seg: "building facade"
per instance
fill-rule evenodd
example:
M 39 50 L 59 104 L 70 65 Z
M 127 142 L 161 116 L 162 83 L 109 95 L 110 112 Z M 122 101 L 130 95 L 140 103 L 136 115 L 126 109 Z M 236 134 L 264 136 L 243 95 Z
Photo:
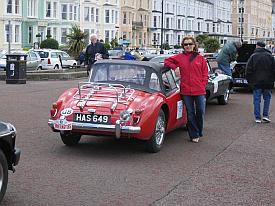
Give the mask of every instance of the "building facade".
M 89 36 L 94 33 L 97 34 L 98 38 L 105 42 L 109 42 L 113 39 L 118 38 L 119 34 L 119 22 L 120 8 L 120 4 L 119 0 L 80 0 L 80 27 L 87 35 L 86 43 L 89 43 Z
M 10 44 L 10 48 L 18 49 L 22 47 L 22 1 L 20 0 L 5 0 L 0 8 L 0 32 L 0 48 L 8 48 Z
M 232 18 L 233 26 L 232 30 L 234 35 L 244 42 L 253 43 L 259 40 L 266 41 L 272 39 L 272 4 L 271 0 L 233 0 L 232 7 Z
M 195 37 L 201 34 L 208 34 L 218 39 L 221 44 L 225 43 L 228 39 L 232 39 L 231 5 L 231 0 L 169 0 L 152 0 L 152 14 L 151 29 L 153 46 L 160 46 L 162 43 L 172 45 L 180 45 L 182 38 L 187 35 Z M 163 39 L 161 38 L 162 34 L 163 30 Z M 163 26 L 162 23 L 162 17 L 163 19 Z

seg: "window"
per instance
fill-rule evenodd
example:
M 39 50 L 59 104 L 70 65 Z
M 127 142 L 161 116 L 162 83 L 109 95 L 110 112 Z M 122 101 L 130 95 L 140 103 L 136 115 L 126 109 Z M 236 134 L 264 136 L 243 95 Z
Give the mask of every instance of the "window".
M 73 6 L 71 5 L 69 5 L 69 20 L 73 20 Z
M 99 9 L 97 7 L 96 12 L 96 23 L 100 22 L 99 21 Z
M 12 13 L 12 0 L 8 0 L 7 3 L 7 13 Z
M 31 44 L 33 43 L 33 27 L 29 27 L 28 30 L 28 43 Z
M 63 20 L 67 20 L 67 5 L 66 4 L 62 4 L 61 6 L 62 12 L 62 18 Z
M 123 24 L 126 24 L 126 18 L 127 20 L 126 12 L 123 12 Z
M 107 30 L 105 32 L 105 42 L 107 42 L 105 43 L 110 42 L 110 32 L 111 31 Z
M 153 19 L 153 27 L 157 27 L 157 16 L 154 16 Z
M 57 18 L 57 2 L 54 2 L 53 5 L 53 18 Z
M 94 16 L 95 16 L 94 12 L 94 8 L 92 7 L 90 11 L 91 11 L 91 17 L 90 21 L 93 22 L 94 22 L 94 18 L 95 20 Z
M 67 29 L 65 28 L 61 28 L 61 42 L 62 44 L 66 44 L 66 43 L 67 39 L 66 41 Z
M 5 26 L 5 30 L 6 36 L 5 34 L 6 38 L 6 42 L 7 42 L 11 41 L 11 37 L 12 31 L 10 30 L 12 30 L 11 26 L 8 25 L 10 24 L 6 24 Z
M 21 13 L 19 11 L 19 0 L 15 0 L 15 12 L 13 13 L 17 14 Z
M 15 25 L 15 31 L 14 42 L 16 43 L 20 42 L 20 25 Z
M 161 89 L 159 79 L 157 75 L 155 74 L 157 73 L 152 73 L 150 79 L 149 84 L 149 88 L 153 90 L 160 91 L 161 91 Z
M 110 23 L 110 11 L 109 10 L 105 10 L 105 23 Z
M 48 1 L 46 3 L 46 17 L 51 17 L 51 3 L 52 2 Z
M 84 7 L 84 21 L 89 21 L 89 7 Z
M 168 92 L 172 90 L 177 88 L 177 85 L 175 81 L 175 74 L 173 70 L 170 70 L 166 71 L 166 72 L 162 74 L 163 84 L 166 92 Z
M 33 17 L 35 17 L 37 13 L 37 0 L 28 0 L 28 5 L 27 3 L 28 7 L 28 16 Z

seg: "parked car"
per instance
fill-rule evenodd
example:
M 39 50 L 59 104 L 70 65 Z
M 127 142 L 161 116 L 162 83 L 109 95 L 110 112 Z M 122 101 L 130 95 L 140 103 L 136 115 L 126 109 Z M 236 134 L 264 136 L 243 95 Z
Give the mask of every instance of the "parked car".
M 206 97 L 207 101 L 214 100 L 212 99 L 217 99 L 219 105 L 225 105 L 227 104 L 229 100 L 230 90 L 231 90 L 233 81 L 232 82 L 232 77 L 229 76 L 218 72 L 217 70 L 214 71 L 209 61 L 207 61 L 208 67 L 208 72 L 209 76 L 208 83 L 206 87 Z
M 172 70 L 166 69 L 160 64 L 142 61 L 112 60 L 102 60 L 97 62 L 92 66 L 92 71 L 88 82 L 80 82 L 77 87 L 69 89 L 63 93 L 53 105 L 50 111 L 51 116 L 48 122 L 53 131 L 59 133 L 64 144 L 68 146 L 76 145 L 80 140 L 82 135 L 111 135 L 117 138 L 134 138 L 146 141 L 148 152 L 158 152 L 162 147 L 166 133 L 186 124 L 187 121 L 185 108 L 182 101 L 179 88 L 177 84 Z
M 41 59 L 39 55 L 32 51 L 15 50 L 11 50 L 10 54 L 23 54 L 27 55 L 27 59 L 26 66 L 27 71 L 34 70 L 38 70 L 42 68 L 41 63 Z M 1 55 L 0 56 L 0 69 L 1 67 L 4 71 L 6 68 L 6 62 L 7 58 L 6 55 L 8 51 L 7 51 Z
M 77 65 L 77 61 L 71 57 L 70 57 L 68 53 L 65 52 L 60 50 L 48 49 L 34 49 L 36 50 L 31 50 L 34 51 L 36 53 L 38 53 L 41 59 L 41 65 L 42 69 L 54 69 L 71 68 L 75 68 Z
M 114 50 L 108 50 L 109 55 L 109 59 L 122 59 L 123 55 L 124 55 L 124 51 L 120 49 L 121 50 L 116 50 L 112 49 Z
M 249 58 L 253 53 L 256 47 L 256 45 L 254 44 L 243 44 L 242 47 L 239 48 L 238 52 L 238 56 L 236 62 L 231 65 L 233 81 L 233 87 L 247 87 L 249 86 L 245 76 L 246 65 Z
M 21 150 L 15 147 L 16 134 L 16 130 L 14 126 L 12 124 L 3 122 L 0 121 L 0 202 L 1 202 L 6 192 L 8 181 L 8 170 L 12 170 L 13 172 L 15 171 L 14 167 L 18 164 L 20 158 Z
M 208 83 L 206 87 L 206 97 L 207 101 L 214 100 L 212 99 L 217 99 L 219 104 L 224 105 L 228 103 L 230 90 L 232 86 L 232 79 L 230 76 L 216 72 L 214 71 L 212 65 L 216 70 L 216 62 L 211 61 L 211 62 L 207 60 L 208 67 L 209 77 Z M 149 61 L 158 63 L 163 64 L 165 59 L 174 55 L 169 54 L 159 55 L 150 59 Z

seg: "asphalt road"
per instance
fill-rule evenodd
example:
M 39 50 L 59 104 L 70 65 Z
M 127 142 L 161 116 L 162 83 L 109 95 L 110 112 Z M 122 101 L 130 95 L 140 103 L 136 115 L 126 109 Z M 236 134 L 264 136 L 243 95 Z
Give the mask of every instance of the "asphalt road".
M 10 172 L 8 187 L 2 205 L 15 206 L 39 206 L 54 205 L 63 206 L 74 205 L 89 206 L 118 205 L 122 206 L 147 205 L 239 205 L 275 205 L 275 114 L 275 97 L 271 106 L 271 118 L 273 122 L 269 124 L 257 124 L 253 122 L 251 94 L 244 90 L 240 90 L 233 94 L 228 105 L 220 106 L 214 101 L 208 104 L 205 119 L 205 135 L 199 144 L 189 142 L 187 132 L 179 129 L 167 135 L 164 147 L 159 153 L 151 154 L 144 152 L 144 147 L 141 141 L 126 140 L 116 141 L 110 137 L 96 137 L 84 136 L 78 146 L 71 148 L 64 146 L 57 133 L 53 133 L 47 125 L 50 106 L 65 89 L 77 85 L 78 80 L 72 81 L 54 81 L 28 82 L 22 85 L 7 85 L 4 81 L 0 82 L 1 93 L 0 104 L 0 120 L 14 123 L 18 132 L 16 145 L 22 150 L 21 159 L 15 173 Z

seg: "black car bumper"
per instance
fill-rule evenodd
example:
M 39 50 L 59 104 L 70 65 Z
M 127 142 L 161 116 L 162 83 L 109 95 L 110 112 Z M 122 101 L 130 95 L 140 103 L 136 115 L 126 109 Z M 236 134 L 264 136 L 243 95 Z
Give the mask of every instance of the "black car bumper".
M 14 166 L 15 166 L 19 163 L 21 152 L 22 151 L 18 148 L 15 148 L 14 152 L 13 165 Z

